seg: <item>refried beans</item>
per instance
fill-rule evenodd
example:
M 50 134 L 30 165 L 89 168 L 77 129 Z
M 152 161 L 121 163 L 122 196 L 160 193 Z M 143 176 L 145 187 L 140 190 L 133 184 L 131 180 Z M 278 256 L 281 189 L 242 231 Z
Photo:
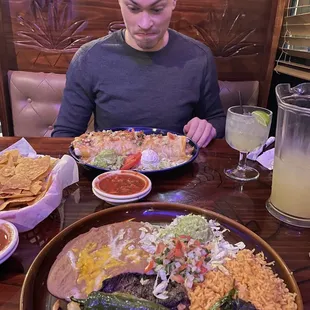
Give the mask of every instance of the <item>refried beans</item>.
M 53 295 L 59 298 L 68 300 L 72 295 L 76 298 L 84 298 L 92 291 L 100 290 L 103 279 L 117 275 L 124 272 L 134 272 L 143 273 L 146 266 L 149 254 L 139 247 L 135 247 L 140 240 L 141 228 L 150 230 L 144 224 L 132 221 L 133 222 L 122 222 L 91 229 L 89 232 L 80 235 L 67 244 L 58 256 L 51 269 L 48 276 L 47 285 L 49 292 Z

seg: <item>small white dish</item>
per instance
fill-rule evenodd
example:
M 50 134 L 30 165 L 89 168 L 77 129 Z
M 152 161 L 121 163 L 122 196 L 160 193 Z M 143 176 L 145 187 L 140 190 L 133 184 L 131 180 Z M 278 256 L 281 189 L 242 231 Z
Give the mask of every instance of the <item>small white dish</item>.
M 92 190 L 96 193 L 97 197 L 99 196 L 103 199 L 107 199 L 112 201 L 115 200 L 122 202 L 123 201 L 134 201 L 138 199 L 140 199 L 146 196 L 151 190 L 151 188 L 148 189 L 148 191 L 137 195 L 135 197 L 129 198 L 123 198 L 125 197 L 117 198 L 113 198 L 107 197 L 107 196 L 103 194 L 95 188 L 93 186 Z
M 141 199 L 148 195 L 151 190 L 151 187 L 148 192 L 145 193 L 134 198 L 126 199 L 112 199 L 101 195 L 97 192 L 96 192 L 94 188 L 92 190 L 95 196 L 100 199 L 107 202 L 108 203 L 112 205 L 117 205 L 124 204 L 140 200 Z
M 13 255 L 15 251 L 19 243 L 20 242 L 16 242 L 15 246 L 13 247 L 11 252 L 7 253 L 7 255 L 3 257 L 0 258 L 0 265 L 12 256 L 12 253 Z
M 17 229 L 13 224 L 7 221 L 3 220 L 0 219 L 0 230 L 1 235 L 7 237 L 1 241 L 8 240 L 5 243 L 3 248 L 0 248 L 0 264 L 1 264 L 9 258 L 15 251 L 19 243 L 19 237 Z
M 151 180 L 145 175 L 135 171 L 129 170 L 117 170 L 103 173 L 99 175 L 93 180 L 92 185 L 93 190 L 99 195 L 111 200 L 124 200 L 133 199 L 138 198 L 142 196 L 150 191 L 152 186 Z M 119 191 L 119 194 L 114 192 Z

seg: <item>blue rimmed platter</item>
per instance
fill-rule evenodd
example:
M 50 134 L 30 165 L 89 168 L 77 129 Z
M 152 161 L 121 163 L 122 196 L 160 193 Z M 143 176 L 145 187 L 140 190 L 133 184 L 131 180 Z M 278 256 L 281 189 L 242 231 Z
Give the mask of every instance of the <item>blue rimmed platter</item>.
M 193 147 L 192 156 L 186 161 L 178 165 L 171 167 L 158 170 L 138 170 L 134 169 L 134 170 L 144 174 L 152 174 L 162 172 L 166 172 L 174 170 L 187 165 L 194 161 L 198 155 L 199 151 L 199 147 L 191 139 L 187 138 L 187 142 Z M 117 127 L 113 128 L 109 128 L 105 130 L 117 131 L 126 130 L 143 131 L 146 135 L 155 134 L 167 135 L 168 132 L 179 135 L 179 133 L 164 129 L 147 127 Z M 96 166 L 86 163 L 82 162 L 80 158 L 75 153 L 72 144 L 69 148 L 69 154 L 76 160 L 78 164 L 82 165 L 85 169 L 94 171 L 100 173 L 111 171 L 111 170 Z

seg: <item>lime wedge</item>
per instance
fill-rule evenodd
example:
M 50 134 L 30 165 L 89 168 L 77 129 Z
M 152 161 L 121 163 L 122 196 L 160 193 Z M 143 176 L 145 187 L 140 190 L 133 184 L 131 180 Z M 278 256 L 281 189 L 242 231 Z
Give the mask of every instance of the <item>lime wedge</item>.
M 270 122 L 270 114 L 269 116 L 266 112 L 259 110 L 255 111 L 254 110 L 251 114 L 255 117 L 256 121 L 263 126 L 268 126 Z

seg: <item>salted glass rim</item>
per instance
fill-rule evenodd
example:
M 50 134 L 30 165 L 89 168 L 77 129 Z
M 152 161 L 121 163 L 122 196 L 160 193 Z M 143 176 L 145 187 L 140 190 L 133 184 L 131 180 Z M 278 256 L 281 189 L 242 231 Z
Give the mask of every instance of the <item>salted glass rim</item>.
M 241 112 L 234 112 L 233 109 L 239 108 L 240 110 L 241 106 L 240 105 L 236 105 L 228 108 L 227 113 L 228 115 L 228 112 L 234 115 L 240 116 L 243 117 L 253 117 L 253 115 L 249 114 L 241 114 Z M 269 116 L 270 116 L 274 115 L 272 111 L 268 109 L 263 107 L 247 105 L 244 105 L 241 107 L 246 108 L 250 108 L 254 110 L 252 111 L 259 110 L 266 112 Z

